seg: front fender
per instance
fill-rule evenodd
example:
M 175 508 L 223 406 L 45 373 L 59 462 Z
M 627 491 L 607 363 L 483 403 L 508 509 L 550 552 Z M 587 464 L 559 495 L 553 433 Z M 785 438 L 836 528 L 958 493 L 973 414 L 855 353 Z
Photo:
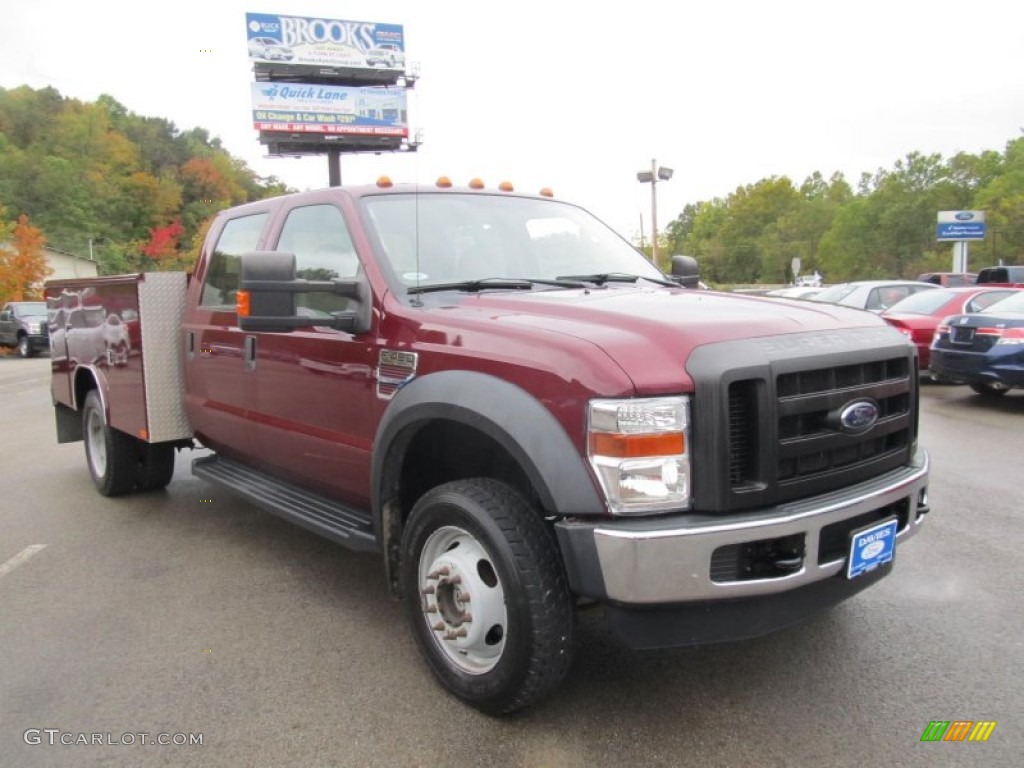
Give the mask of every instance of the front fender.
M 607 507 L 599 495 L 584 459 L 553 414 L 528 392 L 500 378 L 476 372 L 446 371 L 415 379 L 396 393 L 379 424 L 373 450 L 372 483 L 374 518 L 379 532 L 386 475 L 389 466 L 396 458 L 393 448 L 402 444 L 404 435 L 414 434 L 418 426 L 436 420 L 448 420 L 472 427 L 487 435 L 509 452 L 525 473 L 547 514 L 563 516 L 592 515 L 605 512 Z

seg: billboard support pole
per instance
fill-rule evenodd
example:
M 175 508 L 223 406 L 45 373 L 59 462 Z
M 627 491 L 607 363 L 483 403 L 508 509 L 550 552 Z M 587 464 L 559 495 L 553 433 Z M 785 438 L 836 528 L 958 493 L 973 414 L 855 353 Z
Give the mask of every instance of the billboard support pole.
M 340 163 L 341 151 L 337 148 L 330 148 L 327 153 L 329 177 L 329 187 L 341 187 L 341 168 Z
M 952 271 L 958 273 L 967 273 L 969 246 L 967 241 L 957 241 L 953 243 L 952 252 Z

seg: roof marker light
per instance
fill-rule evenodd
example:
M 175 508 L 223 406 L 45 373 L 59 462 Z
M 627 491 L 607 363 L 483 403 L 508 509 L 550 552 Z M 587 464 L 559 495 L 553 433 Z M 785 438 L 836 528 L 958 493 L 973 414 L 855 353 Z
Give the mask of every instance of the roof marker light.
M 376 185 L 380 188 L 391 188 L 393 184 L 392 180 L 387 175 L 381 175 L 377 180 Z
M 452 183 L 449 177 L 445 176 L 440 176 L 436 181 L 436 186 L 440 188 L 452 188 Z
M 472 189 L 479 190 L 484 189 L 485 186 L 483 181 L 479 178 L 472 178 L 469 183 L 469 187 Z
M 505 192 L 511 192 L 515 190 L 512 183 L 508 181 L 502 181 L 499 185 L 499 190 Z
M 545 187 L 540 190 L 539 195 L 547 197 L 553 197 L 553 193 L 551 189 L 547 187 Z

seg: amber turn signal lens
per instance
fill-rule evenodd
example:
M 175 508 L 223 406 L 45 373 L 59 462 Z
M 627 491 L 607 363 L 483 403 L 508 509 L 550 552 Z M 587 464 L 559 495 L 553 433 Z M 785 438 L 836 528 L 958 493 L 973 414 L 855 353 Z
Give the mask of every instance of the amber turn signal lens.
M 629 458 L 682 455 L 685 451 L 684 433 L 643 434 L 594 433 L 590 435 L 590 454 L 615 458 Z
M 236 307 L 238 316 L 245 317 L 250 316 L 251 310 L 251 297 L 249 291 L 239 290 L 236 294 Z

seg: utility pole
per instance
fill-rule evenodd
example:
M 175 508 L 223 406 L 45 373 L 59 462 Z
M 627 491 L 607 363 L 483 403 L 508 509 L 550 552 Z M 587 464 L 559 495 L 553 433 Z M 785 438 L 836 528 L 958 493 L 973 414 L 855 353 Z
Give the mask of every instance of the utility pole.
M 642 171 L 637 173 L 638 182 L 651 184 L 651 222 L 652 262 L 657 264 L 658 260 L 657 201 L 656 185 L 658 180 L 666 181 L 672 178 L 673 172 L 671 168 L 658 167 L 656 159 L 651 159 L 651 171 Z

